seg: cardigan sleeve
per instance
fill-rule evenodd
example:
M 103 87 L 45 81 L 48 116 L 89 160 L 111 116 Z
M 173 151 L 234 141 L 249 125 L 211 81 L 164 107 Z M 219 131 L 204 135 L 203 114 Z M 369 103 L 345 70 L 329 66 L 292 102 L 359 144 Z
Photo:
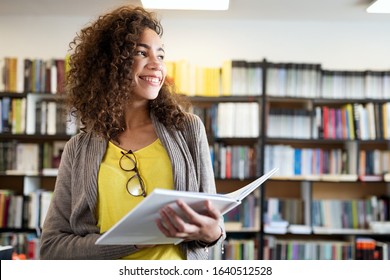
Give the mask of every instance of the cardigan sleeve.
M 93 217 L 94 213 L 88 212 L 88 208 L 84 206 L 83 195 L 79 193 L 86 187 L 76 185 L 77 179 L 85 170 L 74 170 L 80 168 L 82 149 L 80 150 L 78 143 L 80 136 L 76 136 L 67 143 L 63 152 L 52 200 L 43 226 L 41 240 L 40 255 L 41 259 L 116 259 L 127 255 L 136 250 L 134 246 L 109 246 L 95 245 L 96 240 L 100 237 L 99 230 Z M 71 220 L 77 220 L 77 223 L 72 223 Z M 84 166 L 83 168 L 87 169 L 89 166 Z
M 207 136 L 204 125 L 198 116 L 189 114 L 189 119 L 188 126 L 184 132 L 186 139 L 194 161 L 199 185 L 199 192 L 216 193 L 215 179 L 211 160 L 211 156 Z M 211 247 L 223 246 L 223 243 L 226 237 L 223 217 L 221 216 L 219 224 L 222 231 L 222 234 L 218 241 L 211 245 Z M 192 247 L 189 243 L 189 248 L 197 249 L 193 252 L 198 254 L 204 251 L 205 247 L 203 243 L 195 241 L 196 242 L 192 242 Z

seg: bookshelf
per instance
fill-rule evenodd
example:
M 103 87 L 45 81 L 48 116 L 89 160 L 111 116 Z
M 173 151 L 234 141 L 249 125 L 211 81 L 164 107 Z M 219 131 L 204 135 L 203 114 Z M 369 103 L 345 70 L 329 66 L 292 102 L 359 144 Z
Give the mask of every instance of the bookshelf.
M 55 184 L 57 170 L 65 143 L 78 130 L 75 122 L 65 112 L 62 83 L 63 85 L 65 74 L 65 59 L 52 59 L 45 61 L 41 59 L 24 59 L 13 57 L 0 58 L 0 72 L 2 78 L 0 82 L 0 198 L 1 211 L 0 226 L 0 245 L 12 245 L 19 259 L 39 259 L 39 236 Z
M 247 246 L 247 241 L 253 239 L 257 258 L 308 259 L 358 259 L 359 240 L 363 237 L 379 244 L 375 250 L 382 250 L 381 256 L 386 258 L 388 248 L 389 200 L 390 193 L 389 176 L 390 169 L 389 154 L 389 115 L 390 77 L 388 71 L 336 71 L 323 69 L 320 64 L 274 63 L 263 60 L 259 83 L 262 87 L 261 95 L 243 95 L 239 90 L 229 95 L 223 89 L 218 97 L 190 96 L 195 107 L 210 103 L 217 107 L 222 103 L 259 102 L 259 133 L 250 144 L 247 139 L 238 137 L 219 138 L 208 115 L 205 119 L 212 151 L 215 145 L 227 146 L 231 143 L 251 145 L 256 149 L 256 175 L 261 174 L 276 166 L 280 168 L 278 175 L 266 182 L 259 192 L 260 228 L 256 234 L 249 235 L 245 228 L 231 229 L 227 220 L 228 239 L 227 244 L 232 243 L 233 248 L 240 248 L 237 242 Z M 220 162 L 227 159 L 214 157 L 218 192 L 240 183 L 219 175 Z M 232 73 L 246 67 L 248 77 L 249 67 L 240 61 L 230 63 L 231 84 L 239 78 Z M 234 113 L 223 112 L 224 118 L 234 127 Z M 221 84 L 228 84 L 224 75 L 226 63 L 221 68 Z M 219 118 L 218 114 L 210 111 L 209 115 Z M 201 116 L 206 114 L 202 111 L 193 111 Z M 339 252 L 332 255 L 332 251 Z
M 336 71 L 326 70 L 317 65 L 305 65 L 286 63 L 269 63 L 271 75 L 267 77 L 265 109 L 268 116 L 265 132 L 264 172 L 275 166 L 282 166 L 278 175 L 264 184 L 263 211 L 264 215 L 262 237 L 264 244 L 261 258 L 269 259 L 342 259 L 387 258 L 388 254 L 389 229 L 381 231 L 373 226 L 377 223 L 384 229 L 390 219 L 389 207 L 390 187 L 387 178 L 390 169 L 388 152 L 389 148 L 388 122 L 389 82 L 388 71 Z M 370 257 L 360 255 L 362 239 L 370 241 L 366 247 L 370 247 Z M 307 82 L 307 77 L 311 77 L 311 82 Z M 298 211 L 299 215 L 289 215 Z
M 75 132 L 75 125 L 69 125 L 68 119 L 61 109 L 62 98 L 55 94 L 47 93 L 28 93 L 0 92 L 1 121 L 0 144 L 0 190 L 1 212 L 0 227 L 1 245 L 14 245 L 14 252 L 18 254 L 20 258 L 33 259 L 39 258 L 39 240 L 40 230 L 46 214 L 55 183 L 57 171 L 62 151 L 66 142 Z M 38 106 L 44 102 L 51 103 L 54 105 L 51 112 L 49 108 L 43 109 Z M 23 100 L 24 104 L 20 103 L 13 100 Z
M 203 82 L 198 80 L 198 76 L 194 77 L 196 81 L 194 90 L 190 91 L 191 110 L 200 117 L 205 125 L 208 137 L 216 182 L 217 192 L 223 193 L 232 191 L 249 183 L 263 174 L 263 164 L 261 160 L 263 151 L 262 139 L 263 135 L 262 129 L 263 99 L 263 93 L 264 66 L 263 61 L 256 62 L 236 61 L 226 61 L 220 69 L 220 86 L 216 93 L 215 87 L 210 88 L 206 85 L 195 87 Z M 261 229 L 261 191 L 257 190 L 245 200 L 241 206 L 225 216 L 225 226 L 229 237 L 224 247 L 225 254 L 221 255 L 219 251 L 214 251 L 213 259 L 259 259 L 259 244 Z M 180 77 L 176 76 L 172 80 L 183 79 L 189 81 L 193 78 L 188 77 L 192 71 L 180 73 Z M 183 89 L 192 88 L 182 83 Z

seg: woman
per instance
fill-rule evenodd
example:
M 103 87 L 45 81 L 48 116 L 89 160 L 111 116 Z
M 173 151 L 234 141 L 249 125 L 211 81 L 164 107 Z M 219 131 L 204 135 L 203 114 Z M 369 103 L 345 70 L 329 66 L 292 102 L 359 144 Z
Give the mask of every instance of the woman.
M 67 82 L 69 104 L 81 123 L 82 131 L 68 142 L 63 153 L 52 201 L 43 227 L 40 254 L 43 259 L 208 259 L 207 248 L 222 242 L 225 236 L 221 214 L 210 202 L 205 202 L 208 213 L 198 214 L 182 201 L 176 203 L 184 211 L 189 222 L 185 222 L 168 206 L 161 209 L 157 226 L 166 236 L 182 238 L 186 241 L 178 245 L 94 245 L 97 239 L 157 187 L 160 188 L 215 193 L 215 185 L 208 145 L 204 127 L 199 118 L 183 111 L 181 104 L 165 82 L 164 48 L 161 41 L 162 27 L 154 15 L 138 7 L 124 6 L 100 17 L 92 24 L 82 30 L 72 43 L 73 53 L 70 58 L 70 69 Z

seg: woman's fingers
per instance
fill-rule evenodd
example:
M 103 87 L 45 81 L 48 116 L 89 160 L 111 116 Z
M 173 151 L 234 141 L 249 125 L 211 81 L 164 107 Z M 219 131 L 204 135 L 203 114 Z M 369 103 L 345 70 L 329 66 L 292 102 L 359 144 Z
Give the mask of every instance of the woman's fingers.
M 186 203 L 181 200 L 178 200 L 177 203 L 178 206 L 182 211 L 189 223 L 200 225 L 204 223 L 204 216 L 206 216 L 216 220 L 219 219 L 220 215 L 220 211 L 212 205 L 212 203 L 207 200 L 200 203 L 204 204 L 199 208 L 203 209 L 198 213 L 193 209 Z
M 179 199 L 176 203 L 180 211 L 180 215 L 178 215 L 178 210 L 171 205 L 166 206 L 161 209 L 159 213 L 161 218 L 157 221 L 157 225 L 159 228 L 166 236 L 171 237 L 196 240 L 204 239 L 210 239 L 210 235 L 214 235 L 212 229 L 217 228 L 220 216 L 220 213 L 218 209 L 214 207 L 210 201 L 204 201 L 201 208 L 204 210 L 199 213 L 194 210 L 186 203 Z

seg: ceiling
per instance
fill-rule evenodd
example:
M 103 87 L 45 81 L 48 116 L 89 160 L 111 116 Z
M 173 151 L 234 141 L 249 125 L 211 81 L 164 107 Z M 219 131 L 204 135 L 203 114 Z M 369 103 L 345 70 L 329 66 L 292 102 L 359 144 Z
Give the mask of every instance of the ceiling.
M 251 20 L 286 20 L 293 21 L 297 20 L 302 21 L 306 20 L 315 21 L 386 21 L 390 22 L 390 14 L 368 14 L 365 10 L 372 0 L 266 0 L 230 0 L 230 9 L 227 11 L 157 11 L 162 19 L 185 19 L 190 18 L 202 20 L 208 19 Z M 121 4 L 126 3 L 140 5 L 140 0 L 0 0 L 0 16 L 74 16 L 93 17 Z

